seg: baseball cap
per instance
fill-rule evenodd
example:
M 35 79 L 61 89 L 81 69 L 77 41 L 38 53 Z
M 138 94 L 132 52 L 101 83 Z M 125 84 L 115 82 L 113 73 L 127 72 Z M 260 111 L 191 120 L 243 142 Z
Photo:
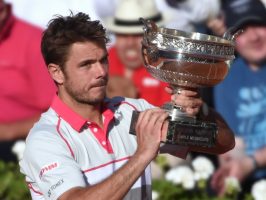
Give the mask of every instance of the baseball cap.
M 228 28 L 233 27 L 236 29 L 242 28 L 248 25 L 253 25 L 251 24 L 258 25 L 265 25 L 266 27 L 266 8 L 264 4 L 259 0 L 223 0 L 223 9 L 225 16 L 225 23 L 227 27 Z

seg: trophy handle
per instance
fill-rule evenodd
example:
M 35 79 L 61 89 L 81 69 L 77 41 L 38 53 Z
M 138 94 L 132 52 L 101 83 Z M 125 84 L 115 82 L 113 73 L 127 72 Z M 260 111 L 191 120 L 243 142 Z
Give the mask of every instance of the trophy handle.
M 152 37 L 153 33 L 156 33 L 158 30 L 158 28 L 156 24 L 151 20 L 146 20 L 143 18 L 139 18 L 139 19 L 144 25 L 143 29 L 144 31 L 143 41 L 147 44 L 149 44 L 149 37 Z
M 139 20 L 144 24 L 143 31 L 144 29 L 144 33 L 157 32 L 158 28 L 156 24 L 151 20 L 146 20 L 143 18 L 139 18 Z
M 242 29 L 236 30 L 236 27 L 230 27 L 223 35 L 223 39 L 229 40 L 234 42 L 237 36 L 244 32 L 244 30 Z

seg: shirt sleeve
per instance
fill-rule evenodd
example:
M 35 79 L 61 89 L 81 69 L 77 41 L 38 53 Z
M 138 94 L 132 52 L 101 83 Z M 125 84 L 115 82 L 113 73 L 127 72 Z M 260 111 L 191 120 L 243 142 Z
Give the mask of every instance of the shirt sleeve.
M 83 177 L 82 171 L 75 160 L 72 156 L 66 144 L 62 141 L 57 136 L 45 131 L 41 132 L 36 132 L 28 137 L 26 144 L 26 148 L 24 153 L 24 157 L 20 163 L 21 168 L 21 172 L 26 175 L 26 180 L 30 180 L 33 185 L 38 188 L 34 188 L 46 198 L 44 199 L 52 200 L 56 199 L 65 192 L 70 189 L 76 187 L 85 187 L 86 183 Z

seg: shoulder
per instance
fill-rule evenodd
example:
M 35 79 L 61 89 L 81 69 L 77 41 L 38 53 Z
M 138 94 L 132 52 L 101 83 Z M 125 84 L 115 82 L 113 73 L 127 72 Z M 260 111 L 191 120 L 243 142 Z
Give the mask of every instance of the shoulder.
M 55 112 L 50 108 L 46 113 L 42 114 L 40 119 L 33 127 L 30 131 L 26 139 L 26 146 L 23 157 L 22 162 L 25 166 L 27 162 L 28 163 L 35 163 L 42 165 L 43 162 L 50 157 L 56 157 L 56 155 L 67 156 L 71 157 L 67 146 L 61 138 L 58 133 L 57 118 Z
M 57 142 L 58 138 L 57 129 L 57 123 L 58 117 L 57 117 L 55 112 L 51 109 L 48 110 L 48 111 L 42 114 L 38 122 L 34 124 L 33 128 L 30 131 L 26 139 L 27 147 L 32 148 L 40 148 L 44 146 L 48 146 L 53 144 L 53 142 Z
M 137 99 L 122 97 L 114 97 L 110 99 L 106 99 L 106 102 L 111 106 L 109 107 L 118 108 L 123 108 L 128 109 L 126 108 L 133 110 L 142 111 L 151 108 L 155 107 L 154 106 L 150 104 L 144 99 Z
M 233 73 L 239 73 L 239 72 L 244 70 L 248 68 L 248 65 L 247 64 L 242 57 L 241 58 L 240 56 L 236 58 L 233 62 L 230 67 L 229 75 Z

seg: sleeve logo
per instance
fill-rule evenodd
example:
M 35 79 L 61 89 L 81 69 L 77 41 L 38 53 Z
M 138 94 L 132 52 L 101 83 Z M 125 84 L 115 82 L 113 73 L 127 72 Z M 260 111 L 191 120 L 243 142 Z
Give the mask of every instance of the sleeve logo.
M 59 163 L 58 162 L 54 162 L 54 163 L 46 165 L 47 166 L 42 167 L 40 172 L 39 175 L 40 180 L 44 174 L 45 173 L 49 171 L 53 170 L 59 167 Z

